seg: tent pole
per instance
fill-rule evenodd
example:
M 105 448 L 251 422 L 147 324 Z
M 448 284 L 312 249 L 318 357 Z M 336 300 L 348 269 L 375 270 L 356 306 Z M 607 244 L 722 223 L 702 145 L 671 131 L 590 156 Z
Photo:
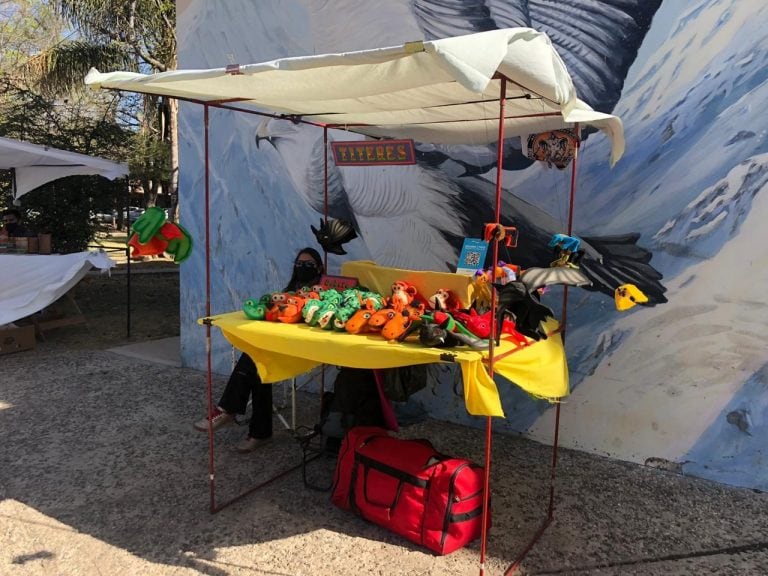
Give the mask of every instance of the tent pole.
M 546 529 L 554 518 L 554 509 L 556 469 L 558 457 L 559 431 L 561 408 L 561 403 L 557 402 L 555 408 L 555 420 L 550 474 L 549 499 L 547 517 L 537 531 L 534 536 L 521 553 L 507 569 L 504 574 L 506 576 L 515 572 L 524 558 Z M 579 132 L 579 125 L 577 122 L 574 129 L 577 137 L 572 166 L 570 182 L 569 207 L 567 234 L 572 235 L 575 198 L 577 163 L 580 143 Z M 565 326 L 567 319 L 568 285 L 564 286 L 561 323 L 561 339 L 565 345 Z
M 327 224 L 329 216 L 328 179 L 328 127 L 324 125 L 323 128 L 323 134 L 324 174 L 324 217 Z M 321 400 L 320 411 L 322 416 L 322 401 L 325 391 L 325 377 L 326 373 L 324 364 L 321 369 L 320 390 L 320 396 Z M 323 251 L 324 263 L 323 265 L 325 273 L 328 274 L 328 254 L 324 247 Z
M 550 497 L 548 517 L 551 521 L 554 516 L 554 503 L 556 470 L 558 453 L 559 431 L 561 408 L 561 404 L 559 401 L 556 405 L 551 472 L 550 483 Z M 572 164 L 570 184 L 569 207 L 567 230 L 567 234 L 571 236 L 573 232 L 573 224 L 575 201 L 576 182 L 578 158 L 580 146 L 580 135 L 579 124 L 576 123 L 574 129 L 576 136 L 576 142 Z M 568 302 L 568 286 L 564 285 L 563 297 L 561 325 L 562 327 L 561 336 L 564 346 L 566 337 L 567 308 Z
M 210 255 L 210 176 L 209 153 L 209 106 L 205 103 L 203 107 L 204 123 L 204 204 L 205 234 L 205 284 L 206 294 L 205 317 L 210 319 L 211 311 Z M 205 322 L 206 334 L 207 373 L 206 378 L 208 413 L 209 464 L 210 513 L 217 512 L 215 500 L 215 472 L 214 449 L 213 416 L 212 371 L 211 328 L 210 322 Z
M 490 490 L 490 476 L 492 433 L 492 417 L 487 415 L 485 430 L 485 454 L 481 538 L 480 561 L 480 576 L 485 575 L 485 564 L 487 544 Z M 495 223 L 499 225 L 501 216 L 501 203 L 503 168 L 503 150 L 507 79 L 501 75 L 500 82 L 499 111 L 498 133 L 495 210 Z M 488 371 L 492 379 L 494 374 L 494 352 L 495 342 L 493 337 L 495 333 L 495 314 L 492 313 L 489 344 Z M 492 282 L 496 282 L 496 263 L 498 259 L 498 241 L 494 241 L 492 249 Z M 495 310 L 496 302 L 495 290 L 491 290 L 491 300 L 490 304 L 491 310 Z
M 126 322 L 127 338 L 130 338 L 131 334 L 131 248 L 126 244 Z M 126 237 L 128 241 L 131 236 L 130 213 L 130 183 L 128 178 L 126 178 Z

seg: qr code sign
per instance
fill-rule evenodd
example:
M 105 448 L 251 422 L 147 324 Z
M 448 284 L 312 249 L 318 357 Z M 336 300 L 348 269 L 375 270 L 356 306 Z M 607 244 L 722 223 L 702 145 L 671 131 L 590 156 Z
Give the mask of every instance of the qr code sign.
M 478 252 L 468 251 L 465 256 L 465 267 L 480 267 L 480 258 L 481 254 Z

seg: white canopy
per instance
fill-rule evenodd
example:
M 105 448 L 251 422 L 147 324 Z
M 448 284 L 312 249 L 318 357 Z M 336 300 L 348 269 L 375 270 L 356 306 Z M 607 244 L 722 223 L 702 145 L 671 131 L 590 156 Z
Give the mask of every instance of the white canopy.
M 0 269 L 4 270 L 0 278 L 0 326 L 30 316 L 55 302 L 64 295 L 82 279 L 92 267 L 106 270 L 114 266 L 115 262 L 103 252 L 82 252 L 63 255 L 34 255 L 0 254 Z
M 128 164 L 117 163 L 100 158 L 0 137 L 0 169 L 15 169 L 15 199 L 48 182 L 71 175 L 101 175 L 111 180 L 128 174 Z
M 212 104 L 247 103 L 265 112 L 299 116 L 303 119 L 375 137 L 412 138 L 416 141 L 449 144 L 486 144 L 498 138 L 498 103 L 501 82 L 497 73 L 507 78 L 505 137 L 537 133 L 578 123 L 593 125 L 608 135 L 612 142 L 611 163 L 615 163 L 624 152 L 623 125 L 618 117 L 594 111 L 577 98 L 575 88 L 564 64 L 547 35 L 528 28 L 510 28 L 432 41 L 412 42 L 400 46 L 337 54 L 287 58 L 267 62 L 203 70 L 179 70 L 150 75 L 123 72 L 101 73 L 92 68 L 84 82 L 94 87 L 163 95 Z

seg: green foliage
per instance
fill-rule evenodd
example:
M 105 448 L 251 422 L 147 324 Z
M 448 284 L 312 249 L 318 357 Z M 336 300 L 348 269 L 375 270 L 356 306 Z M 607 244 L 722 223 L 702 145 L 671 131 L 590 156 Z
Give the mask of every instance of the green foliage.
M 166 98 L 84 90 L 83 77 L 91 66 L 102 70 L 125 69 L 149 72 L 174 69 L 176 65 L 175 4 L 174 0 L 18 0 L 12 1 L 0 0 L 0 135 L 30 142 L 129 163 L 132 183 L 141 182 L 150 204 L 158 191 L 175 193 L 176 154 L 175 116 L 171 116 Z M 127 205 L 127 184 L 125 179 L 113 184 L 100 177 L 72 177 L 51 183 L 23 197 L 21 208 L 28 213 L 27 225 L 40 231 L 51 231 L 55 250 L 70 252 L 83 249 L 93 235 L 92 212 L 107 212 Z M 0 198 L 5 206 L 10 203 L 10 172 L 0 170 Z M 66 34 L 66 30 L 76 30 L 77 34 Z
M 25 220 L 27 227 L 36 232 L 51 233 L 53 252 L 64 253 L 84 251 L 93 237 L 95 230 L 95 225 L 91 218 L 91 213 L 105 197 L 116 197 L 125 191 L 126 183 L 123 178 L 112 183 L 98 176 L 71 176 L 48 184 L 24 196 L 24 204 Z
M 149 136 L 144 133 L 135 133 L 132 137 L 128 163 L 131 174 L 139 176 L 142 181 L 156 180 L 165 181 L 170 180 L 171 167 L 170 148 L 167 140 L 158 140 L 156 136 Z
M 57 42 L 64 26 L 63 21 L 56 13 L 51 3 L 44 0 L 0 0 L 0 74 L 7 80 L 15 82 L 19 80 L 21 68 L 25 62 L 29 60 L 30 54 L 35 54 Z

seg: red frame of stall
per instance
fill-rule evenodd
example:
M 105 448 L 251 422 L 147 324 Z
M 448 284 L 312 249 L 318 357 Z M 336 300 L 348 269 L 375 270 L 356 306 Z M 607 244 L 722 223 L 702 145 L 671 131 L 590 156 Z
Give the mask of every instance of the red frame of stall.
M 287 116 L 266 113 L 235 106 L 229 101 L 205 101 L 193 99 L 176 98 L 202 105 L 204 109 L 204 152 L 205 252 L 206 318 L 211 317 L 210 236 L 210 184 L 209 145 L 209 111 L 211 107 L 280 119 Z M 214 408 L 212 383 L 211 332 L 211 323 L 205 321 L 207 362 L 206 386 L 209 423 L 209 473 L 210 513 L 216 513 L 253 492 L 268 485 L 299 468 L 301 464 L 292 467 L 220 504 L 216 500 L 215 444 L 213 431 L 210 423 Z M 505 575 L 513 573 L 550 524 L 554 518 L 554 503 L 561 405 L 558 401 L 555 405 L 555 421 L 549 485 L 549 499 L 546 517 L 517 557 L 505 570 Z M 494 220 L 488 224 L 501 225 L 501 201 L 503 170 L 503 146 L 505 111 L 507 78 L 498 73 L 493 77 L 500 80 L 501 88 L 499 99 L 499 117 L 497 145 L 497 160 Z M 487 517 L 489 504 L 492 433 L 492 416 L 486 416 L 485 431 L 484 488 L 483 517 Z M 571 167 L 567 234 L 572 235 L 579 143 L 579 138 Z M 309 121 L 291 116 L 291 120 L 323 128 L 324 148 L 328 149 L 328 129 L 348 129 L 351 125 L 336 125 Z M 487 550 L 487 523 L 482 522 L 479 575 L 484 576 Z M 567 318 L 568 286 L 564 286 L 561 323 L 562 337 L 565 342 L 565 326 Z M 328 209 L 328 175 L 327 154 L 325 154 L 324 179 L 324 212 L 327 219 Z M 488 371 L 492 378 L 494 371 L 494 342 L 491 338 L 489 346 Z M 498 261 L 498 240 L 492 247 L 493 261 Z M 544 113 L 526 116 L 533 117 L 559 116 L 558 113 Z M 495 315 L 491 315 L 491 333 L 495 332 Z M 496 295 L 492 290 L 491 307 L 495 309 Z M 494 266 L 492 281 L 497 280 Z M 575 123 L 575 132 L 579 134 L 579 125 Z

